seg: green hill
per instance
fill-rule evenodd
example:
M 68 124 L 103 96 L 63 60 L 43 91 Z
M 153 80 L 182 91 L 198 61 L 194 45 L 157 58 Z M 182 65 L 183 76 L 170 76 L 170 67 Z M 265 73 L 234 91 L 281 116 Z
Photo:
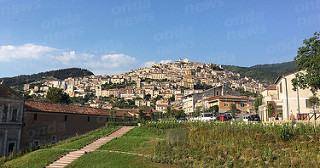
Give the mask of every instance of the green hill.
M 55 70 L 44 72 L 39 73 L 30 75 L 20 75 L 15 77 L 7 78 L 0 78 L 0 82 L 2 81 L 4 85 L 9 86 L 19 86 L 24 84 L 33 82 L 38 81 L 42 79 L 47 77 L 51 77 L 62 80 L 71 77 L 81 77 L 85 76 L 94 75 L 92 72 L 86 69 L 76 68 L 69 68 L 67 69 L 63 69 Z
M 276 64 L 271 64 L 257 65 L 249 67 L 243 67 L 231 65 L 223 65 L 223 68 L 227 70 L 231 71 L 235 73 L 239 73 L 244 76 L 250 77 L 256 79 L 270 84 L 274 82 L 278 75 L 282 73 L 296 68 L 296 65 L 294 61 L 290 62 L 288 62 Z

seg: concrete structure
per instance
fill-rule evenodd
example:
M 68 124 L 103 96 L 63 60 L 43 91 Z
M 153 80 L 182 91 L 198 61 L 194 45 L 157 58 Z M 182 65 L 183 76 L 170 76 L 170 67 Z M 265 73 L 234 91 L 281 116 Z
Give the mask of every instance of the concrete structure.
M 12 90 L 0 84 L 0 140 L 0 155 L 3 156 L 8 155 L 13 152 L 18 152 L 20 148 L 21 138 L 22 125 L 24 110 L 24 99 L 15 92 Z
M 271 98 L 267 96 L 265 100 L 264 98 L 264 103 L 269 102 L 274 104 L 276 108 L 275 109 L 275 116 L 268 116 L 271 117 L 277 117 L 284 120 L 308 120 L 313 112 L 308 102 L 309 97 L 313 96 L 313 95 L 310 89 L 301 89 L 299 88 L 295 91 L 293 90 L 292 79 L 294 79 L 297 72 L 296 70 L 292 70 L 279 75 L 274 83 L 276 87 L 276 95 Z M 260 115 L 264 118 L 268 120 L 266 117 L 268 112 L 265 110 L 260 111 Z M 318 90 L 317 96 L 320 96 L 320 92 Z
M 277 78 L 274 84 L 276 84 L 277 88 L 277 98 L 281 103 L 278 104 L 282 105 L 283 116 L 282 116 L 284 120 L 300 119 L 301 114 L 302 115 L 306 115 L 310 113 L 312 113 L 312 109 L 308 104 L 308 99 L 313 95 L 310 89 L 297 89 L 297 91 L 293 91 L 292 79 L 295 77 L 296 71 L 294 70 L 282 74 Z M 320 95 L 319 91 L 316 96 Z
M 211 107 L 215 105 L 218 105 L 219 107 L 219 112 L 224 113 L 222 112 L 230 111 L 231 104 L 236 104 L 237 111 L 235 112 L 238 113 L 246 113 L 250 112 L 249 108 L 248 99 L 246 96 L 241 96 L 223 95 L 225 96 L 220 95 L 208 99 L 209 107 Z
M 197 102 L 201 99 L 205 99 L 210 96 L 214 96 L 223 95 L 224 93 L 224 91 L 223 86 L 217 86 L 219 87 L 212 88 L 199 93 L 195 93 L 189 94 L 183 97 L 182 101 L 183 103 L 183 108 L 187 116 L 191 116 L 192 114 L 192 113 L 196 112 L 196 106 L 195 106 Z
M 263 97 L 262 104 L 259 108 L 258 114 L 259 114 L 261 120 L 264 121 L 269 121 L 271 117 L 272 118 L 276 118 L 280 120 L 282 120 L 282 103 L 283 105 L 282 101 L 278 100 L 277 97 L 277 86 L 275 85 L 271 85 L 265 89 L 261 92 L 261 94 Z M 269 116 L 267 112 L 267 109 L 268 103 L 272 103 L 273 104 L 275 108 L 274 112 L 275 112 L 273 116 Z

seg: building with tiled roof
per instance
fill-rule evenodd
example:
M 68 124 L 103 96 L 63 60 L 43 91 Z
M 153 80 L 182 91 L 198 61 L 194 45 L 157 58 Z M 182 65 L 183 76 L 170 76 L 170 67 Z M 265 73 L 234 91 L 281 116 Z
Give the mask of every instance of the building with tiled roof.
M 22 132 L 22 136 L 21 147 L 24 148 L 34 145 L 53 144 L 57 142 L 78 134 L 82 134 L 87 132 L 104 126 L 106 122 L 115 121 L 128 121 L 132 120 L 132 116 L 129 113 L 130 109 L 128 110 L 114 110 L 116 113 L 116 118 L 111 118 L 111 109 L 104 109 L 94 108 L 82 106 L 62 104 L 51 103 L 47 102 L 31 101 L 25 101 L 24 126 Z M 125 120 L 123 117 L 124 112 L 126 114 Z
M 223 95 L 224 96 L 218 95 L 220 96 L 211 97 L 213 98 L 208 99 L 209 107 L 211 107 L 215 105 L 218 105 L 219 107 L 219 112 L 225 112 L 230 110 L 231 104 L 235 104 L 237 109 L 237 111 L 238 113 L 243 112 L 245 113 L 250 112 L 250 105 L 248 99 L 249 98 L 245 96 L 241 96 Z
M 293 70 L 280 74 L 275 81 L 273 86 L 269 86 L 263 93 L 266 95 L 264 92 L 268 91 L 269 95 L 271 91 L 273 93 L 272 97 L 268 96 L 270 97 L 264 96 L 263 105 L 259 107 L 259 114 L 262 120 L 269 121 L 274 119 L 285 120 L 310 120 L 310 119 L 314 120 L 314 117 L 312 108 L 308 102 L 309 98 L 314 95 L 313 94 L 310 88 L 303 89 L 299 88 L 293 91 L 293 85 L 292 81 L 296 76 L 297 70 L 293 68 Z M 271 114 L 267 113 L 267 104 L 274 104 L 274 110 Z M 320 91 L 319 91 L 314 94 L 320 98 Z M 317 118 L 319 118 L 320 114 L 317 114 Z

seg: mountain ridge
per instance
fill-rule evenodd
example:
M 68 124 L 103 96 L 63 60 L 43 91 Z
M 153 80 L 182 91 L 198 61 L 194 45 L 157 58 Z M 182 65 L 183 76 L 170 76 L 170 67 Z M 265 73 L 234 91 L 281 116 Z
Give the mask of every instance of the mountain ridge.
M 232 72 L 241 74 L 241 75 L 253 78 L 267 83 L 270 84 L 276 79 L 279 74 L 289 71 L 296 68 L 296 65 L 294 61 L 290 61 L 290 62 L 279 63 L 273 64 L 264 64 L 256 65 L 249 67 L 244 67 L 232 65 L 222 65 L 223 68 Z
M 296 68 L 294 60 L 289 62 L 280 63 L 272 64 L 264 64 L 254 65 L 250 67 L 244 67 L 233 65 L 222 65 L 223 69 L 234 72 L 234 73 L 238 73 L 244 76 L 250 77 L 261 81 L 270 84 L 276 79 L 278 75 L 282 73 Z M 69 77 L 80 77 L 94 75 L 92 72 L 86 69 L 78 68 L 65 68 L 67 69 L 50 70 L 52 71 L 40 72 L 35 74 L 27 75 L 22 75 L 11 77 L 0 78 L 0 80 L 4 85 L 9 86 L 16 86 L 37 81 L 42 79 L 45 77 L 53 77 L 61 80 L 65 79 Z
M 51 77 L 56 78 L 61 80 L 65 79 L 69 77 L 80 77 L 94 75 L 92 72 L 86 69 L 78 68 L 65 68 L 67 69 L 50 70 L 52 71 L 40 72 L 35 74 L 27 75 L 17 75 L 19 76 L 10 77 L 0 78 L 0 83 L 1 81 L 3 85 L 10 86 L 17 86 L 22 85 L 28 83 L 34 82 L 42 79 L 45 77 Z

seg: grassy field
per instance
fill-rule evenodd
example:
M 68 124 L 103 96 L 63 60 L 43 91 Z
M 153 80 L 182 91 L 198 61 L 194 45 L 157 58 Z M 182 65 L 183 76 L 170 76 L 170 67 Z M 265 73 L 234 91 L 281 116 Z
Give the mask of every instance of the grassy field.
M 81 157 L 79 159 L 67 166 L 68 168 L 75 167 L 79 168 L 92 167 L 100 168 L 104 167 L 127 168 L 135 168 L 164 167 L 178 167 L 174 165 L 166 164 L 154 163 L 150 161 L 150 156 L 154 153 L 154 147 L 159 141 L 163 141 L 166 137 L 165 131 L 157 132 L 150 128 L 142 127 L 137 127 L 132 130 L 121 137 L 112 140 L 99 148 L 95 151 Z M 124 152 L 129 152 L 127 153 L 123 153 L 109 152 L 111 151 Z M 141 154 L 149 157 L 139 156 L 135 154 Z
M 6 162 L 1 164 L 1 167 L 6 167 L 29 168 L 41 168 L 47 165 L 52 162 L 59 157 L 71 151 L 74 151 L 88 144 L 94 140 L 100 137 L 105 136 L 110 133 L 120 128 L 121 127 L 108 127 L 106 128 L 102 128 L 82 135 L 76 136 L 60 142 L 56 145 L 42 149 L 36 150 L 36 151 L 25 154 L 23 156 L 7 161 Z
M 67 168 L 89 168 L 87 167 L 94 168 L 158 168 L 172 168 L 176 167 L 174 165 L 166 164 L 153 163 L 147 158 L 140 156 L 139 156 L 128 154 L 117 153 L 101 151 L 95 151 L 83 156 L 74 162 L 73 162 L 66 167 Z
M 229 122 L 172 122 L 153 123 L 145 123 L 142 127 L 137 127 L 124 135 L 105 144 L 95 151 L 84 155 L 69 165 L 67 167 L 95 167 L 99 168 L 106 167 L 124 168 L 157 167 L 204 167 L 293 167 L 320 167 L 320 127 L 314 129 L 312 125 L 296 124 L 298 125 L 288 124 L 277 125 L 257 123 Z M 21 157 L 2 164 L 2 166 L 21 167 L 42 167 L 46 165 L 62 154 L 80 147 L 98 137 L 106 134 L 116 129 L 116 127 L 111 127 L 83 136 L 76 137 L 66 142 L 62 143 L 53 147 L 32 152 Z
M 114 139 L 104 145 L 103 145 L 97 150 L 109 150 L 120 151 L 137 153 L 141 154 L 152 155 L 153 153 L 153 149 L 157 142 L 166 138 L 166 136 L 165 132 L 159 133 L 157 133 L 151 129 L 148 129 L 144 127 L 137 127 L 131 131 L 127 133 L 123 136 L 117 139 Z
M 312 125 L 307 125 L 299 124 L 267 125 L 260 123 L 252 123 L 246 124 L 242 122 L 224 122 L 222 123 L 216 122 L 214 123 L 184 123 L 186 124 L 177 123 L 175 128 L 173 125 L 168 131 L 166 140 L 158 142 L 155 147 L 155 150 L 151 160 L 158 163 L 174 163 L 182 167 L 320 167 L 320 149 L 319 126 L 316 133 Z M 166 123 L 158 124 L 151 123 L 145 126 L 156 129 L 163 128 L 167 128 Z

